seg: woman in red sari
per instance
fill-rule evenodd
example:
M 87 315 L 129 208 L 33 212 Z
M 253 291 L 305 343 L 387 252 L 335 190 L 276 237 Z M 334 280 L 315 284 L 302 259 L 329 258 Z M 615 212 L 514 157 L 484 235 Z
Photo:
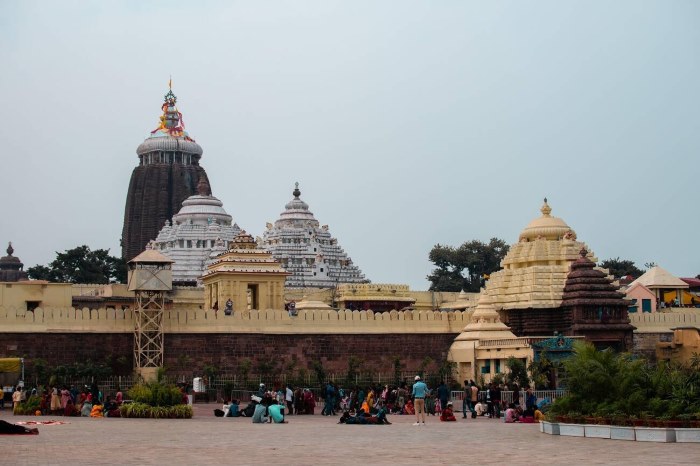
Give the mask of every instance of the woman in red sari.
M 313 415 L 314 414 L 315 404 L 314 396 L 312 392 L 308 389 L 304 389 L 304 400 L 305 414 L 309 414 Z

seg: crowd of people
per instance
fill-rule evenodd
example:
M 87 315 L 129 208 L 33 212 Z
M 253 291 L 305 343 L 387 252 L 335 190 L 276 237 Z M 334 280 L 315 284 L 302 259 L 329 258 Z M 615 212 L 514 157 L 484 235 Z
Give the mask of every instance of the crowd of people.
M 396 385 L 370 385 L 366 387 L 356 386 L 347 390 L 330 381 L 323 386 L 318 395 L 324 402 L 320 414 L 324 416 L 341 416 L 339 423 L 352 424 L 389 424 L 387 414 L 417 416 L 414 425 L 425 425 L 426 416 L 438 416 L 441 421 L 452 422 L 457 420 L 449 387 L 443 381 L 432 389 L 417 375 L 410 387 L 406 381 Z M 481 389 L 473 380 L 465 380 L 462 408 L 462 419 L 481 417 L 502 419 L 506 422 L 535 422 L 543 419 L 543 413 L 537 407 L 537 399 L 529 385 L 522 390 L 516 385 L 506 386 L 502 384 L 490 383 Z M 259 389 L 245 408 L 241 408 L 239 400 L 227 400 L 222 409 L 215 410 L 219 417 L 252 417 L 254 422 L 285 422 L 284 415 L 315 415 L 317 396 L 310 389 L 285 385 L 269 390 L 261 383 Z M 502 397 L 502 391 L 513 391 L 513 400 L 506 402 Z
M 104 417 L 120 417 L 119 407 L 123 401 L 123 393 L 118 387 L 113 398 L 109 395 L 105 398 L 98 386 L 94 383 L 79 390 L 75 385 L 51 386 L 41 392 L 34 388 L 29 393 L 21 387 L 17 387 L 12 396 L 13 404 L 13 413 L 18 415 L 20 404 L 27 402 L 28 397 L 35 396 L 41 397 L 37 411 L 30 414 L 39 415 L 67 416 Z

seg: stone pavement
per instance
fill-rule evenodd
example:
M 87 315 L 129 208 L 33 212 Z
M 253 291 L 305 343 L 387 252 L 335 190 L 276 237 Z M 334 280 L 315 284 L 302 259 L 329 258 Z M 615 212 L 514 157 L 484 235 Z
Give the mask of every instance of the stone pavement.
M 662 444 L 551 436 L 540 433 L 537 424 L 508 424 L 484 418 L 463 420 L 460 415 L 457 423 L 441 423 L 437 417 L 429 417 L 426 426 L 413 426 L 414 416 L 389 416 L 390 426 L 337 425 L 337 417 L 309 416 L 288 416 L 289 424 L 252 424 L 249 418 L 215 418 L 212 411 L 219 404 L 196 404 L 193 420 L 106 419 L 12 416 L 8 410 L 1 411 L 0 418 L 7 421 L 55 419 L 69 421 L 65 425 L 39 426 L 40 436 L 0 436 L 0 465 L 183 465 L 192 466 L 210 464 L 237 465 L 257 464 L 296 465 L 363 465 L 504 464 L 591 465 L 675 465 L 700 463 L 700 444 Z

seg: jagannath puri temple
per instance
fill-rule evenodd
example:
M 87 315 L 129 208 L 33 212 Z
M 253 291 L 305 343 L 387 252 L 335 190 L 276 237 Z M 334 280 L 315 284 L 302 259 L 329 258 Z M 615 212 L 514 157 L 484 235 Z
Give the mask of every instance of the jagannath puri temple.
M 308 204 L 300 199 L 301 193 L 296 182 L 292 200 L 285 205 L 285 209 L 274 224 L 268 223 L 262 239 L 262 246 L 272 254 L 290 274 L 286 282 L 286 287 L 310 287 L 325 288 L 334 287 L 341 283 L 369 283 L 358 267 L 340 246 L 337 239 L 331 236 L 328 225 L 321 226 L 309 209 Z
M 200 179 L 208 180 L 206 173 L 199 163 L 203 153 L 202 148 L 186 133 L 183 118 L 177 107 L 177 99 L 171 88 L 165 96 L 159 124 L 137 148 L 139 163 L 132 173 L 127 195 L 122 234 L 122 256 L 128 261 L 143 251 L 148 243 L 156 237 L 166 221 L 171 219 L 187 198 L 197 193 L 197 187 Z

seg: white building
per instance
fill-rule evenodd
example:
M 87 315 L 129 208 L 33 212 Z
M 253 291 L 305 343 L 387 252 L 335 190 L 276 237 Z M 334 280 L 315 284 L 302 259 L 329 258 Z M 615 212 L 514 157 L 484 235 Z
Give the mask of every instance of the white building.
M 241 230 L 238 225 L 232 222 L 232 217 L 224 210 L 222 201 L 211 195 L 209 185 L 203 179 L 198 186 L 198 194 L 191 196 L 184 201 L 180 210 L 172 219 L 172 224 L 167 221 L 155 240 L 153 247 L 174 261 L 172 270 L 173 274 L 173 283 L 183 285 L 201 285 L 200 278 L 210 260 L 210 256 L 225 250 L 225 245 L 239 234 Z
M 330 288 L 345 283 L 365 283 L 369 282 L 347 254 L 338 244 L 337 239 L 332 237 L 326 224 L 321 227 L 306 203 L 299 198 L 301 193 L 296 182 L 293 194 L 294 198 L 286 205 L 278 220 L 273 224 L 268 223 L 262 239 L 262 247 L 271 252 L 289 274 L 286 281 L 286 287 L 307 287 Z

